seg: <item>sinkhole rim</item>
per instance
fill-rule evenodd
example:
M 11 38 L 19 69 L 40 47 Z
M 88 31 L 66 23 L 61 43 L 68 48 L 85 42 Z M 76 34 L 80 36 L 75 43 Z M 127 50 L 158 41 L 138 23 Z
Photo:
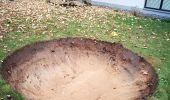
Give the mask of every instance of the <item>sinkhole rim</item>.
M 93 51 L 94 50 L 101 50 L 101 52 L 105 53 L 109 52 L 111 53 L 116 51 L 114 50 L 124 50 L 131 53 L 136 56 L 138 56 L 140 60 L 145 63 L 149 66 L 148 71 L 149 69 L 151 73 L 149 73 L 150 77 L 150 80 L 148 80 L 148 87 L 143 91 L 143 95 L 146 97 L 151 95 L 152 94 L 153 94 L 156 89 L 158 80 L 158 76 L 156 72 L 150 63 L 147 62 L 144 58 L 133 52 L 125 48 L 119 43 L 114 43 L 98 40 L 94 39 L 82 38 L 77 37 L 75 38 L 70 37 L 68 38 L 63 38 L 51 40 L 44 41 L 38 42 L 33 43 L 25 46 L 17 50 L 5 58 L 2 64 L 1 70 L 0 73 L 5 80 L 10 84 L 11 84 L 9 78 L 10 78 L 10 74 L 12 71 L 12 69 L 16 69 L 14 68 L 18 66 L 9 65 L 12 63 L 10 63 L 11 61 L 9 60 L 13 59 L 23 51 L 29 49 L 28 51 L 29 53 L 30 48 L 36 49 L 33 47 L 37 47 L 37 45 L 39 49 L 41 49 L 45 46 L 49 46 L 47 45 L 50 44 L 49 47 L 52 44 L 56 44 L 58 46 L 62 46 L 64 45 L 72 47 L 79 47 L 84 49 L 88 49 L 90 50 L 92 46 Z M 51 53 L 53 53 L 56 51 L 52 49 L 51 48 Z M 93 46 L 95 46 L 94 48 L 93 50 Z M 24 55 L 28 55 L 30 54 L 26 54 Z M 142 98 L 144 97 L 140 97 L 138 98 Z M 13 89 L 16 90 L 17 92 L 17 89 Z

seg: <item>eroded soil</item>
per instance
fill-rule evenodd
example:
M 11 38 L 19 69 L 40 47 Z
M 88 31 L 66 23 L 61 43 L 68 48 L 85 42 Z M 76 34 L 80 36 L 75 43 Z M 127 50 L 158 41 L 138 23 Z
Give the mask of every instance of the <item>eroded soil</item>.
M 3 78 L 7 80 L 13 89 L 23 94 L 27 100 L 137 100 L 144 99 L 153 92 L 156 86 L 157 81 L 157 77 L 154 70 L 153 71 L 152 66 L 141 57 L 125 48 L 121 44 L 115 43 L 111 43 L 93 40 L 89 39 L 73 38 L 63 38 L 65 39 L 53 40 L 44 42 L 40 42 L 30 45 L 28 45 L 18 50 L 11 55 L 6 58 L 2 65 L 2 72 Z

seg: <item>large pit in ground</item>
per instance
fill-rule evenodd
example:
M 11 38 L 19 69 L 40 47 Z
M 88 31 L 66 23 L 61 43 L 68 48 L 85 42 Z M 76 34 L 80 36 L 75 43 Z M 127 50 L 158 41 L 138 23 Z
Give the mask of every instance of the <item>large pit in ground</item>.
M 152 94 L 156 86 L 157 80 L 157 76 L 151 65 L 147 62 L 141 57 L 127 49 L 124 48 L 121 44 L 115 43 L 111 43 L 93 40 L 89 39 L 73 38 L 65 38 L 61 39 L 48 41 L 35 43 L 31 45 L 26 46 L 18 50 L 4 60 L 1 71 L 3 78 L 9 82 L 13 89 L 23 94 L 27 100 L 142 100 L 147 98 L 151 94 Z

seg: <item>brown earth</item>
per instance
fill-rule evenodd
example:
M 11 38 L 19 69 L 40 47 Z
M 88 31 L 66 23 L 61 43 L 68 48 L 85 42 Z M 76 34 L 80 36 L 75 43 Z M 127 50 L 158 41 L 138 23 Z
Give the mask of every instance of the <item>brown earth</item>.
M 122 44 L 116 43 L 112 43 L 94 40 L 81 38 L 65 38 L 61 39 L 48 41 L 35 43 L 31 45 L 28 45 L 18 50 L 11 55 L 7 57 L 4 61 L 2 65 L 2 72 L 3 78 L 9 82 L 13 89 L 23 94 L 27 100 L 143 100 L 147 98 L 155 89 L 157 81 L 157 76 L 151 65 L 147 62 L 141 57 L 127 49 L 123 48 Z

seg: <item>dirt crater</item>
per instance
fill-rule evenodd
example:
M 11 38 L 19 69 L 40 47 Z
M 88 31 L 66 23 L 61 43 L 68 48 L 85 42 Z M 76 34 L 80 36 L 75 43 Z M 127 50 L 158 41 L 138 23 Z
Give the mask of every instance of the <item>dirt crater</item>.
M 151 65 L 141 57 L 129 50 L 124 48 L 121 44 L 117 43 L 112 43 L 101 41 L 82 38 L 64 38 L 60 39 L 42 42 L 38 42 L 24 47 L 18 50 L 9 56 L 5 59 L 2 65 L 1 73 L 4 79 L 7 80 L 13 89 L 23 94 L 27 100 L 142 100 L 146 99 L 149 95 L 153 93 L 156 87 L 157 81 L 157 76 L 154 70 Z

